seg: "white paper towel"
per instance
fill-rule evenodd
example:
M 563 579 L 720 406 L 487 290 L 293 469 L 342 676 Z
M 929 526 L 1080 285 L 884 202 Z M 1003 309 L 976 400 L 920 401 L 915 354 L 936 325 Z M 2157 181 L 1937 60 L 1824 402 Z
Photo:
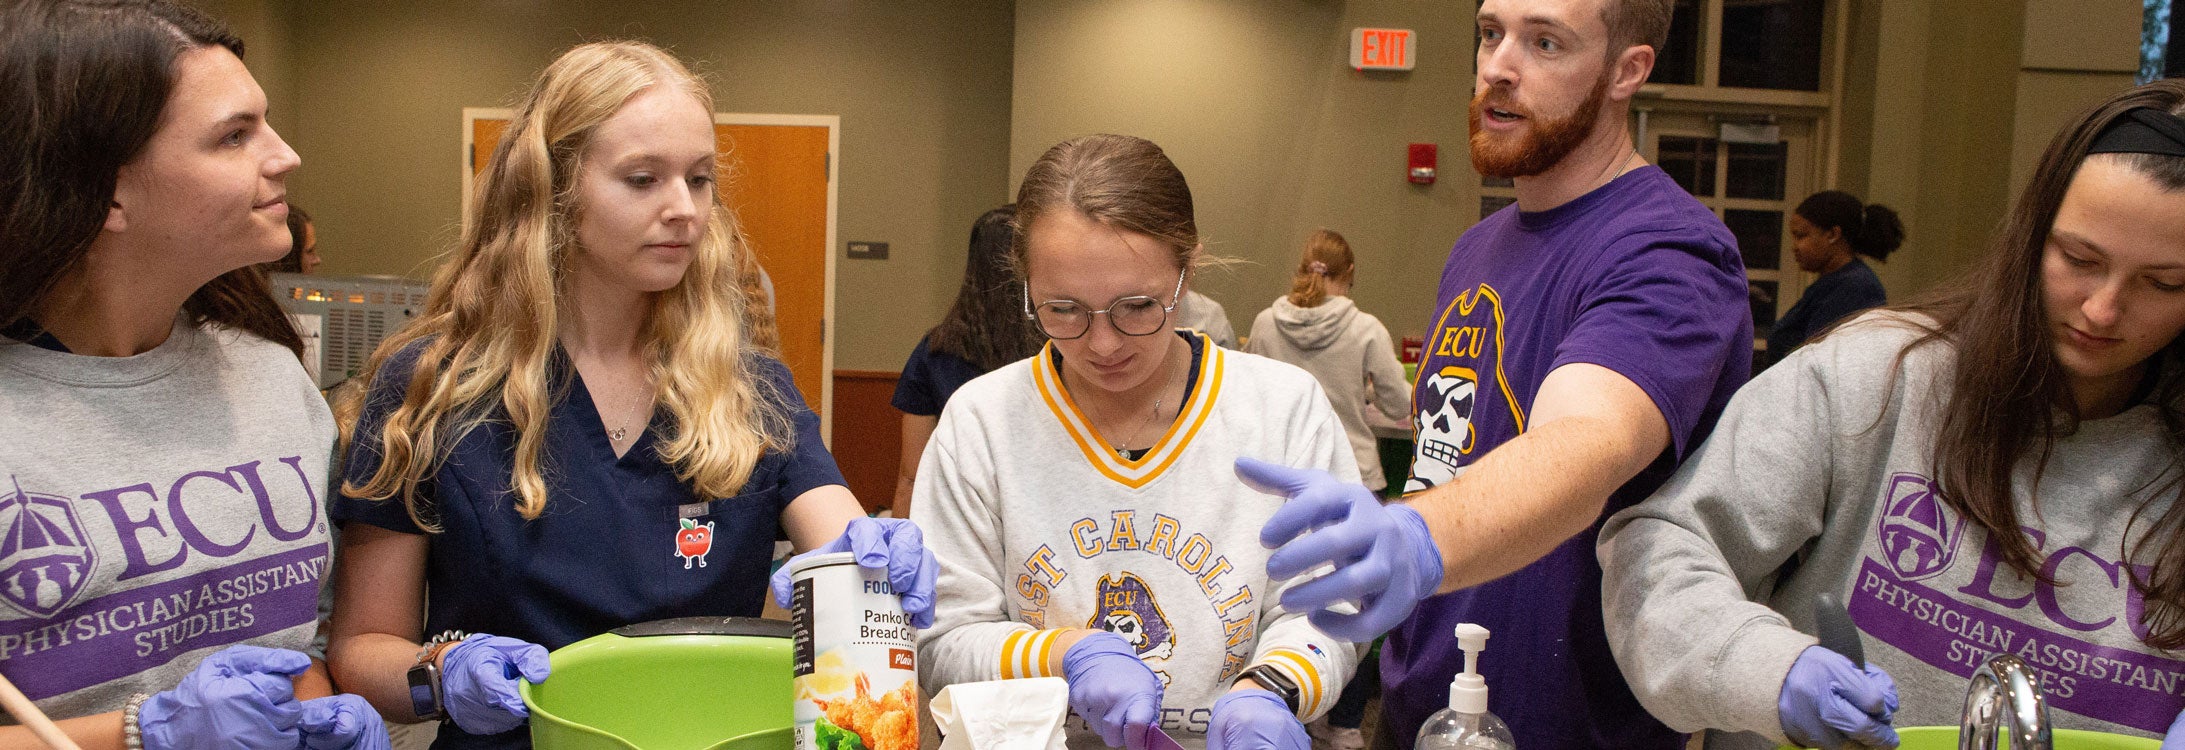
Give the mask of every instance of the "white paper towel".
M 930 710 L 944 738 L 940 750 L 1066 750 L 1064 723 L 1069 711 L 1067 683 L 1059 677 L 963 683 L 945 687 L 931 700 Z

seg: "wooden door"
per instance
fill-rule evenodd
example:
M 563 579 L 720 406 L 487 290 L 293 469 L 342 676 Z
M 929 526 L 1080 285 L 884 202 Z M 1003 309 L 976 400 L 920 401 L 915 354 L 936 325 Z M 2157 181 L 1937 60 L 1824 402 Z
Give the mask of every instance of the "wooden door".
M 716 133 L 721 159 L 720 200 L 740 217 L 745 232 L 773 284 L 783 358 L 806 402 L 822 415 L 823 435 L 831 435 L 832 379 L 827 376 L 832 366 L 830 319 L 833 283 L 829 248 L 832 244 L 834 116 L 716 115 Z M 466 206 L 470 198 L 473 178 L 489 161 L 513 113 L 508 110 L 467 110 L 468 171 L 463 192 Z
M 830 128 L 823 126 L 724 124 L 716 125 L 723 168 L 720 184 L 723 203 L 736 213 L 773 285 L 782 354 L 807 402 L 825 417 L 831 398 L 830 358 L 826 323 L 830 283 L 828 271 L 829 159 Z

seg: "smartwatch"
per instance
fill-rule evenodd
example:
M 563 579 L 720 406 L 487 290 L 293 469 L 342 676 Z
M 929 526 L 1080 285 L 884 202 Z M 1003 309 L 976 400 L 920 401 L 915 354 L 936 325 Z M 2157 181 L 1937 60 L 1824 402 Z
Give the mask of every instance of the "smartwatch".
M 1262 688 L 1281 697 L 1293 715 L 1299 711 L 1300 692 L 1299 686 L 1289 677 L 1269 664 L 1262 663 L 1246 670 L 1239 675 L 1237 679 L 1251 679 Z
M 407 681 L 413 714 L 420 720 L 443 720 L 447 718 L 444 712 L 442 671 L 438 663 L 439 656 L 448 649 L 462 642 L 467 635 L 459 631 L 446 631 L 427 642 L 421 650 L 416 663 L 407 670 Z

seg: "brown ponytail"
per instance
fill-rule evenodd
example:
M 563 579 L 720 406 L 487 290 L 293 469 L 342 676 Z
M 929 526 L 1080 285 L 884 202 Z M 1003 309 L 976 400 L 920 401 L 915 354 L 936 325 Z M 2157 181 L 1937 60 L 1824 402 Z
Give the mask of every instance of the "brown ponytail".
M 1291 290 L 1287 297 L 1292 305 L 1302 308 L 1316 307 L 1329 299 L 1328 288 L 1330 281 L 1349 283 L 1354 276 L 1355 266 L 1354 254 L 1344 237 L 1338 233 L 1324 228 L 1315 231 L 1308 239 L 1293 277 Z

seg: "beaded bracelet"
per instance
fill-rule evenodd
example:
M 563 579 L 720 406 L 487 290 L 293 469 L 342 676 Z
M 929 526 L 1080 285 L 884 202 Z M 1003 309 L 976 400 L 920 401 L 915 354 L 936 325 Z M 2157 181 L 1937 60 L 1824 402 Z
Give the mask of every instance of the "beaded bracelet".
M 123 723 L 124 745 L 127 750 L 143 750 L 142 732 L 139 721 L 141 706 L 151 695 L 144 693 L 135 693 L 126 702 L 123 711 Z

